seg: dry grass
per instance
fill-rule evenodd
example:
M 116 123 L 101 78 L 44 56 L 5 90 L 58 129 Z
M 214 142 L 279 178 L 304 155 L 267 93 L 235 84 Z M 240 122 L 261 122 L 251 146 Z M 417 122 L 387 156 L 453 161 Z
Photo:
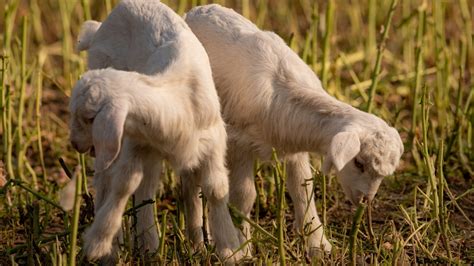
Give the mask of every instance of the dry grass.
M 453 263 L 466 264 L 474 262 L 474 198 L 473 191 L 474 161 L 473 106 L 474 82 L 471 77 L 474 71 L 473 28 L 474 5 L 470 0 L 410 1 L 380 1 L 374 0 L 356 1 L 270 0 L 244 1 L 163 0 L 181 15 L 193 5 L 216 2 L 235 8 L 263 28 L 277 32 L 320 76 L 327 90 L 337 98 L 382 117 L 400 131 L 405 144 L 405 151 L 400 168 L 395 175 L 386 178 L 373 204 L 372 225 L 356 219 L 365 207 L 359 205 L 359 213 L 344 200 L 344 195 L 333 177 L 323 177 L 318 170 L 319 157 L 314 156 L 317 207 L 327 226 L 327 233 L 335 248 L 332 253 L 312 261 L 338 264 L 367 262 L 373 264 Z M 1 29 L 0 97 L 0 265 L 17 264 L 69 265 L 85 263 L 80 249 L 82 242 L 78 236 L 92 220 L 93 208 L 87 185 L 92 160 L 87 157 L 83 160 L 70 147 L 67 136 L 67 103 L 72 85 L 85 69 L 85 56 L 74 53 L 73 45 L 81 23 L 88 18 L 103 20 L 117 1 L 61 0 L 0 0 Z M 304 242 L 292 230 L 291 202 L 283 189 L 285 180 L 280 167 L 257 164 L 255 170 L 258 198 L 252 218 L 256 221 L 253 238 L 255 257 L 249 262 L 257 264 L 311 262 L 304 254 Z M 159 251 L 146 258 L 139 257 L 132 247 L 134 208 L 127 210 L 123 226 L 125 241 L 121 254 L 122 261 L 129 264 L 145 264 L 146 260 L 163 264 L 206 263 L 219 261 L 210 245 L 206 251 L 192 253 L 184 237 L 183 208 L 177 199 L 176 178 L 170 170 L 164 172 L 164 188 L 155 203 L 161 236 Z M 74 213 L 65 213 L 56 203 L 59 188 L 68 180 L 59 158 L 72 170 L 79 165 L 87 165 L 75 173 L 88 177 L 78 184 L 85 192 Z M 241 218 L 238 213 L 234 213 L 236 224 Z

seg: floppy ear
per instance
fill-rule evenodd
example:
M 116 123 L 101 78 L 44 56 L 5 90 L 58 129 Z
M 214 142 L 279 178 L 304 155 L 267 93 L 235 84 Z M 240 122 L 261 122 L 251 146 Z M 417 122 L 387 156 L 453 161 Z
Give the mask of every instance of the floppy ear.
M 93 143 L 95 150 L 96 157 L 94 167 L 96 172 L 100 172 L 105 170 L 110 167 L 110 166 L 117 157 L 120 151 L 125 122 L 128 112 L 128 108 L 126 104 L 115 104 L 117 105 L 108 104 L 104 106 L 96 116 L 93 123 L 92 132 Z
M 344 166 L 358 154 L 360 150 L 360 142 L 359 138 L 357 134 L 353 132 L 340 132 L 333 137 L 330 144 L 329 149 L 324 160 L 322 169 L 324 174 L 328 174 L 330 170 L 332 165 L 334 165 L 337 171 L 341 171 Z
M 87 50 L 89 49 L 95 34 L 100 27 L 102 23 L 93 20 L 89 20 L 85 22 L 82 24 L 76 46 L 76 51 L 82 51 Z

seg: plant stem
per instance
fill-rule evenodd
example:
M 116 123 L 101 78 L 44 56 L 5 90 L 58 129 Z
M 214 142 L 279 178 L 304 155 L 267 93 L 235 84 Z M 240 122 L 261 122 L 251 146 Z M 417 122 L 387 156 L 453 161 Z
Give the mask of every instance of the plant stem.
M 46 181 L 47 177 L 46 164 L 45 166 L 43 147 L 42 142 L 41 119 L 41 110 L 42 88 L 42 70 L 40 66 L 37 71 L 36 88 L 35 114 L 36 120 L 36 125 L 37 143 L 39 155 L 39 158 L 43 174 L 43 181 Z
M 278 248 L 280 261 L 280 265 L 286 265 L 286 257 L 284 243 L 284 233 L 285 221 L 284 217 L 285 183 L 286 168 L 284 163 L 282 168 L 282 164 L 278 158 L 275 150 L 273 150 L 272 156 L 275 163 L 274 173 L 275 185 L 278 190 L 277 216 L 278 234 Z
M 79 222 L 80 212 L 82 193 L 82 174 L 78 171 L 75 172 L 76 178 L 76 185 L 74 205 L 73 212 L 73 217 L 70 243 L 69 250 L 69 261 L 67 265 L 72 266 L 76 265 L 76 251 L 78 231 L 78 226 Z
M 327 88 L 328 84 L 328 71 L 329 67 L 330 47 L 330 37 L 332 33 L 333 29 L 334 19 L 334 0 L 329 0 L 327 4 L 326 13 L 326 22 L 325 20 L 326 25 L 325 34 L 323 38 L 324 45 L 323 48 L 323 59 L 321 73 L 321 79 L 323 87 L 323 88 Z
M 88 0 L 81 0 L 83 11 L 83 16 L 85 20 L 91 20 L 92 16 L 91 17 L 90 6 L 90 1 Z
M 420 161 L 418 152 L 415 145 L 417 138 L 416 134 L 416 130 L 418 125 L 418 113 L 417 111 L 419 107 L 418 105 L 420 90 L 422 81 L 423 69 L 423 38 L 424 34 L 425 14 L 425 9 L 420 8 L 418 11 L 418 25 L 416 37 L 416 70 L 413 100 L 412 116 L 411 135 L 411 139 L 412 153 L 416 164 L 418 169 L 420 169 L 422 164 Z
M 162 227 L 161 231 L 162 233 L 160 237 L 159 254 L 160 260 L 161 258 L 161 263 L 165 263 L 166 258 L 165 257 L 165 244 L 166 234 L 167 216 L 168 210 L 166 210 L 163 212 L 162 221 Z
M 363 203 L 360 203 L 358 207 L 354 216 L 350 235 L 349 250 L 349 252 L 351 260 L 351 265 L 356 265 L 357 251 L 356 240 L 357 242 L 357 237 L 362 219 L 365 209 L 367 205 Z
M 26 60 L 27 42 L 28 16 L 23 16 L 22 25 L 22 44 L 20 72 L 21 76 L 21 80 L 20 93 L 18 103 L 18 113 L 17 136 L 16 150 L 17 156 L 17 169 L 18 175 L 21 181 L 25 181 L 24 172 L 23 174 L 24 166 L 24 160 L 23 147 L 24 143 L 23 138 L 23 118 L 25 103 L 26 77 Z
M 377 55 L 374 70 L 373 70 L 371 79 L 372 79 L 371 85 L 369 89 L 369 99 L 367 107 L 367 112 L 371 113 L 372 111 L 374 99 L 375 94 L 378 83 L 379 77 L 381 70 L 381 63 L 386 44 L 386 39 L 387 41 L 389 29 L 391 25 L 392 18 L 397 6 L 398 0 L 392 0 L 392 1 L 386 22 L 385 22 L 382 35 L 382 39 L 378 47 Z

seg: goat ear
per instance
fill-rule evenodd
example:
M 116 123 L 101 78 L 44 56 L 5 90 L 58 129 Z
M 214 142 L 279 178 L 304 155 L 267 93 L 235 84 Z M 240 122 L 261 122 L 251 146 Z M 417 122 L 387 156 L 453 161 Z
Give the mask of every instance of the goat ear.
M 102 23 L 93 20 L 89 20 L 85 22 L 82 24 L 76 46 L 76 51 L 82 51 L 87 50 L 89 49 L 95 34 L 100 27 Z
M 341 171 L 347 163 L 355 157 L 359 153 L 360 149 L 360 142 L 359 138 L 357 134 L 353 132 L 342 132 L 335 135 L 331 141 L 329 149 L 323 164 L 323 171 L 326 175 L 328 173 L 332 165 L 334 165 L 337 171 Z
M 126 104 L 120 105 L 122 104 L 114 105 L 109 104 L 102 107 L 101 111 L 96 116 L 93 123 L 92 130 L 93 143 L 95 150 L 96 157 L 94 167 L 96 172 L 100 172 L 106 170 L 114 161 L 117 158 L 120 151 L 125 122 L 128 111 Z

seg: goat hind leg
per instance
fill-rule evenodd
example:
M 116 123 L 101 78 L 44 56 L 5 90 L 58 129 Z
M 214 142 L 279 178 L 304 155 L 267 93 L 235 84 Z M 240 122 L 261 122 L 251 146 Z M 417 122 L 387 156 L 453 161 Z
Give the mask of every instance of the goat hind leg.
M 230 183 L 229 200 L 231 205 L 235 207 L 248 218 L 249 218 L 257 195 L 254 182 L 253 170 L 254 164 L 254 155 L 250 152 L 243 152 L 243 150 L 235 147 L 230 146 L 227 156 L 228 156 L 227 162 L 229 169 L 229 177 Z M 239 235 L 240 245 L 251 239 L 251 231 L 250 225 L 247 221 L 242 221 L 242 231 Z M 244 249 L 244 253 L 248 256 L 251 256 L 252 245 L 249 241 Z
M 201 190 L 199 186 L 200 184 L 200 176 L 194 171 L 188 170 L 190 171 L 183 171 L 180 173 L 181 179 L 181 196 L 184 203 L 185 216 L 186 224 L 186 233 L 188 238 L 191 243 L 193 249 L 196 250 L 200 249 L 203 245 L 204 241 L 203 234 L 203 214 L 202 199 L 198 196 Z
M 224 163 L 224 157 L 225 149 L 221 150 L 215 149 L 207 162 L 201 167 L 200 171 L 202 192 L 207 199 L 209 214 L 209 226 L 210 232 L 216 245 L 217 251 L 221 258 L 225 259 L 229 259 L 233 261 L 238 261 L 243 257 L 243 253 L 239 251 L 234 254 L 234 252 L 239 246 L 238 231 L 234 226 L 227 206 L 228 200 L 229 185 L 228 182 L 228 173 Z
M 159 237 L 154 217 L 154 201 L 141 207 L 137 211 L 137 228 L 138 248 L 142 254 L 156 251 L 158 248 Z M 153 156 L 151 152 L 146 155 L 143 161 L 144 172 L 142 181 L 135 192 L 135 206 L 137 206 L 148 200 L 155 200 L 156 192 L 158 186 L 162 168 L 162 160 L 157 156 Z

